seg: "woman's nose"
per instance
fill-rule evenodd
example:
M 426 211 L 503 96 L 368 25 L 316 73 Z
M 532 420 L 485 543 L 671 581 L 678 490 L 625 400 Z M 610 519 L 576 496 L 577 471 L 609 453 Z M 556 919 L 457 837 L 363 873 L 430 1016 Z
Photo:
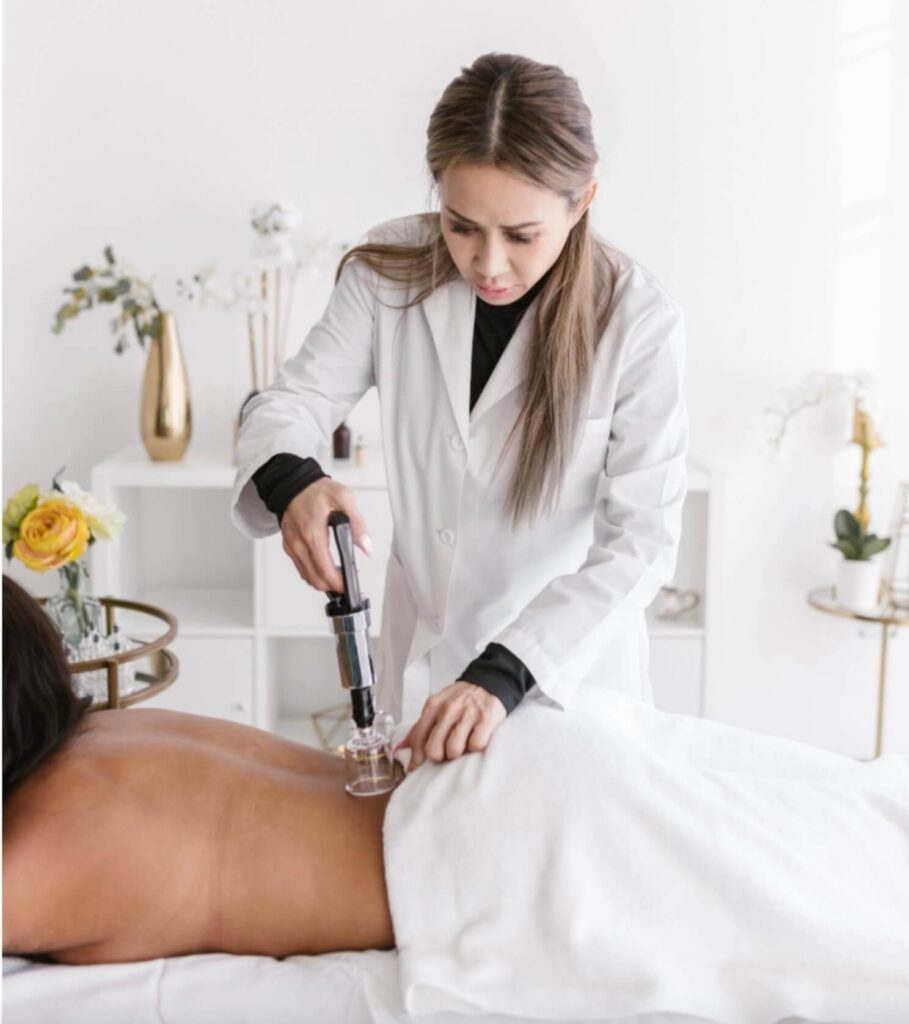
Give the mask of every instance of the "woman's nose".
M 480 246 L 474 258 L 474 268 L 477 275 L 488 281 L 494 281 L 508 274 L 508 259 L 504 248 L 500 245 L 486 243 Z

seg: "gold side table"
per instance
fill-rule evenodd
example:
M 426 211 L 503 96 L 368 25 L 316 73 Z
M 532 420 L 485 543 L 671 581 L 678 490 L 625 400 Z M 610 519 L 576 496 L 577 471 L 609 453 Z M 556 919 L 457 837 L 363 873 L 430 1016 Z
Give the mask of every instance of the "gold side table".
M 122 609 L 160 620 L 167 628 L 159 637 L 147 642 L 130 639 L 136 646 L 115 654 L 106 654 L 96 659 L 69 662 L 71 675 L 103 670 L 106 676 L 106 700 L 93 700 L 90 711 L 124 708 L 149 699 L 171 685 L 179 673 L 179 659 L 168 647 L 178 633 L 178 621 L 170 612 L 150 604 L 107 596 L 97 598 L 104 607 L 107 633 L 111 634 L 116 618 L 116 609 Z M 120 693 L 120 665 L 146 658 L 149 671 L 135 670 L 135 679 L 144 685 L 137 691 L 127 694 Z M 42 608 L 47 598 L 37 599 Z
M 882 728 L 885 703 L 885 696 L 889 629 L 893 627 L 909 625 L 909 610 L 900 609 L 888 603 L 883 604 L 872 612 L 856 612 L 838 605 L 834 587 L 821 587 L 810 590 L 808 596 L 808 604 L 817 610 L 833 615 L 862 622 L 880 624 L 882 629 L 879 666 L 876 731 L 875 758 L 881 755 Z

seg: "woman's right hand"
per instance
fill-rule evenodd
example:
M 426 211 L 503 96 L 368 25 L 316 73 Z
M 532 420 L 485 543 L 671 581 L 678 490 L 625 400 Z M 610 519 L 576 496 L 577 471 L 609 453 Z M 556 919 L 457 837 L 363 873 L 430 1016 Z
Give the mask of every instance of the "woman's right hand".
M 280 525 L 284 549 L 293 562 L 300 576 L 317 590 L 343 592 L 344 585 L 340 569 L 334 565 L 330 547 L 328 518 L 331 510 L 343 511 L 349 517 L 354 543 L 371 557 L 372 549 L 365 522 L 359 512 L 353 492 L 349 488 L 329 477 L 324 477 L 307 486 L 292 499 L 281 516 Z

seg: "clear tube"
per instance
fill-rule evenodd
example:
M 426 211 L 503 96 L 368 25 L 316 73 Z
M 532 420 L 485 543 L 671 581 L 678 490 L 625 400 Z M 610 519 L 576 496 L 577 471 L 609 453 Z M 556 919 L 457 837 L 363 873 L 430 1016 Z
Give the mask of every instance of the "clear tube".
M 397 784 L 395 765 L 392 753 L 389 728 L 391 716 L 379 712 L 372 726 L 360 728 L 351 720 L 349 737 L 345 749 L 346 772 L 347 776 L 346 791 L 354 796 L 375 796 L 391 791 Z

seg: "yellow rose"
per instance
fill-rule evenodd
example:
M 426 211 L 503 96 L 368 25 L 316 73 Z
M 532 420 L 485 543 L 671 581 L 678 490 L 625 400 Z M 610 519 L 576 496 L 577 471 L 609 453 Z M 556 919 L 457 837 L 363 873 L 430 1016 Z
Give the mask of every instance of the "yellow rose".
M 81 511 L 64 500 L 57 499 L 48 501 L 36 507 L 24 517 L 20 525 L 20 537 L 13 545 L 13 554 L 28 568 L 38 572 L 44 572 L 79 558 L 87 549 L 89 538 L 89 528 Z
M 17 538 L 20 524 L 26 514 L 34 508 L 38 499 L 38 484 L 31 483 L 22 488 L 7 501 L 3 514 L 3 547 Z

